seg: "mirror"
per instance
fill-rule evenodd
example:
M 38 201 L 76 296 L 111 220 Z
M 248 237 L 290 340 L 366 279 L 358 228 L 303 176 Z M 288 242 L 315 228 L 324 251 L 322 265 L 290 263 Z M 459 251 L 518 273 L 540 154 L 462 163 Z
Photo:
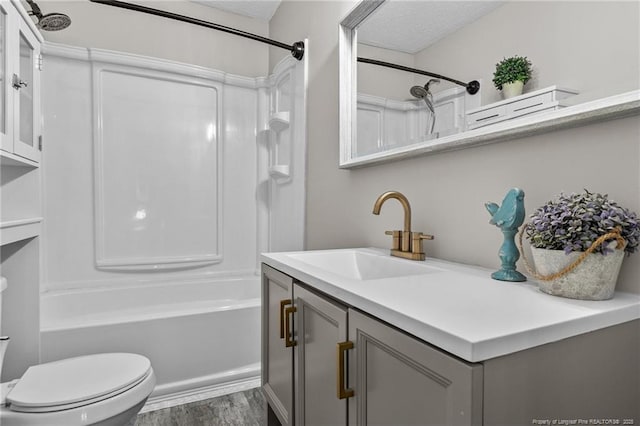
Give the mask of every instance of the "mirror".
M 583 2 L 457 1 L 435 1 L 367 0 L 358 4 L 340 24 L 340 79 L 341 149 L 340 168 L 364 166 L 415 155 L 461 148 L 515 138 L 530 134 L 631 114 L 638 114 L 640 107 L 638 19 L 639 7 L 637 2 L 588 1 Z M 505 100 L 492 81 L 497 62 L 512 56 L 525 56 L 533 64 L 533 73 L 521 96 Z M 470 94 L 463 85 L 474 80 L 481 82 L 477 94 Z M 399 66 L 394 68 L 374 64 L 381 61 Z

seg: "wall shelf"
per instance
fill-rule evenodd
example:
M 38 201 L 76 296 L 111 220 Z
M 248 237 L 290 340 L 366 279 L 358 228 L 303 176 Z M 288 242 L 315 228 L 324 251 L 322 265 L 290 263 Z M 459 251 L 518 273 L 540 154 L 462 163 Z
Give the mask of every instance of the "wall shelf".
M 43 219 L 42 217 L 35 217 L 33 218 L 0 222 L 0 244 L 1 246 L 30 238 L 40 235 L 41 229 L 41 223 Z
M 344 169 L 362 167 L 415 156 L 455 150 L 504 141 L 567 128 L 582 126 L 596 122 L 640 115 L 640 90 L 634 90 L 626 93 L 575 105 L 553 111 L 549 111 L 517 118 L 470 130 L 460 133 L 431 140 L 418 140 L 408 145 L 347 160 L 345 144 L 343 143 L 342 161 L 339 167 Z
M 555 110 L 566 107 L 561 101 L 571 96 L 579 94 L 575 90 L 563 88 L 554 85 L 546 88 L 527 93 L 477 108 L 466 112 L 468 130 L 481 127 L 516 118 L 522 116 L 547 110 Z
M 37 168 L 39 166 L 37 162 L 33 161 L 17 155 L 1 150 L 0 151 L 0 165 L 4 166 L 23 167 Z

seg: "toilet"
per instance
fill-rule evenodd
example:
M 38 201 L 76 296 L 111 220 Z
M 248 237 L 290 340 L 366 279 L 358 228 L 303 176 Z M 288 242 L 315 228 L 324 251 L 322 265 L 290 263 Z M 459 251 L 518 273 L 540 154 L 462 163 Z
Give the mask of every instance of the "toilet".
M 149 360 L 144 356 L 128 353 L 104 353 L 70 358 L 29 367 L 21 378 L 7 383 L 2 383 L 2 403 L 0 407 L 0 426 L 78 426 L 83 425 L 118 426 L 133 425 L 137 414 L 145 403 L 155 386 L 155 376 Z M 0 337 L 0 372 L 2 365 L 2 361 L 9 339 Z M 0 280 L 0 308 L 2 292 L 6 286 L 6 280 Z

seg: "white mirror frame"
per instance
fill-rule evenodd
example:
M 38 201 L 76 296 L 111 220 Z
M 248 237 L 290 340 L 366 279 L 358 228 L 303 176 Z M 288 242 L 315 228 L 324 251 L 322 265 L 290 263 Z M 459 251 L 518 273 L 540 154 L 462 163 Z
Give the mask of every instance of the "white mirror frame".
M 340 84 L 339 88 L 340 104 L 339 112 L 340 124 L 340 168 L 345 167 L 353 157 L 353 144 L 356 139 L 356 128 L 354 124 L 357 113 L 357 33 L 356 28 L 386 0 L 363 0 L 340 22 L 339 43 L 339 76 Z
M 367 166 L 420 155 L 460 149 L 524 137 L 529 135 L 585 125 L 590 123 L 640 114 L 640 89 L 563 108 L 558 110 L 522 117 L 518 119 L 506 121 L 444 137 L 419 142 L 412 144 L 354 158 L 354 144 L 356 140 L 357 98 L 357 27 L 386 0 L 363 0 L 340 23 L 339 35 L 340 107 L 340 152 L 339 167 L 345 169 Z

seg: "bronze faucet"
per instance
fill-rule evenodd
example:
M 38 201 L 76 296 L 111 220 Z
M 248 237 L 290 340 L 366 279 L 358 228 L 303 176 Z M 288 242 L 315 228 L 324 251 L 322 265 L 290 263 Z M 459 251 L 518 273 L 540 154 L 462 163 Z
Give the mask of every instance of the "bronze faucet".
M 391 255 L 413 260 L 425 260 L 425 254 L 422 247 L 422 239 L 433 240 L 433 236 L 411 231 L 411 208 L 408 199 L 402 193 L 395 191 L 389 191 L 382 194 L 376 199 L 373 209 L 373 214 L 379 215 L 383 203 L 389 199 L 394 198 L 398 200 L 402 205 L 404 210 L 404 227 L 402 231 L 397 230 L 384 232 L 387 235 L 391 235 L 393 239 L 391 251 Z

